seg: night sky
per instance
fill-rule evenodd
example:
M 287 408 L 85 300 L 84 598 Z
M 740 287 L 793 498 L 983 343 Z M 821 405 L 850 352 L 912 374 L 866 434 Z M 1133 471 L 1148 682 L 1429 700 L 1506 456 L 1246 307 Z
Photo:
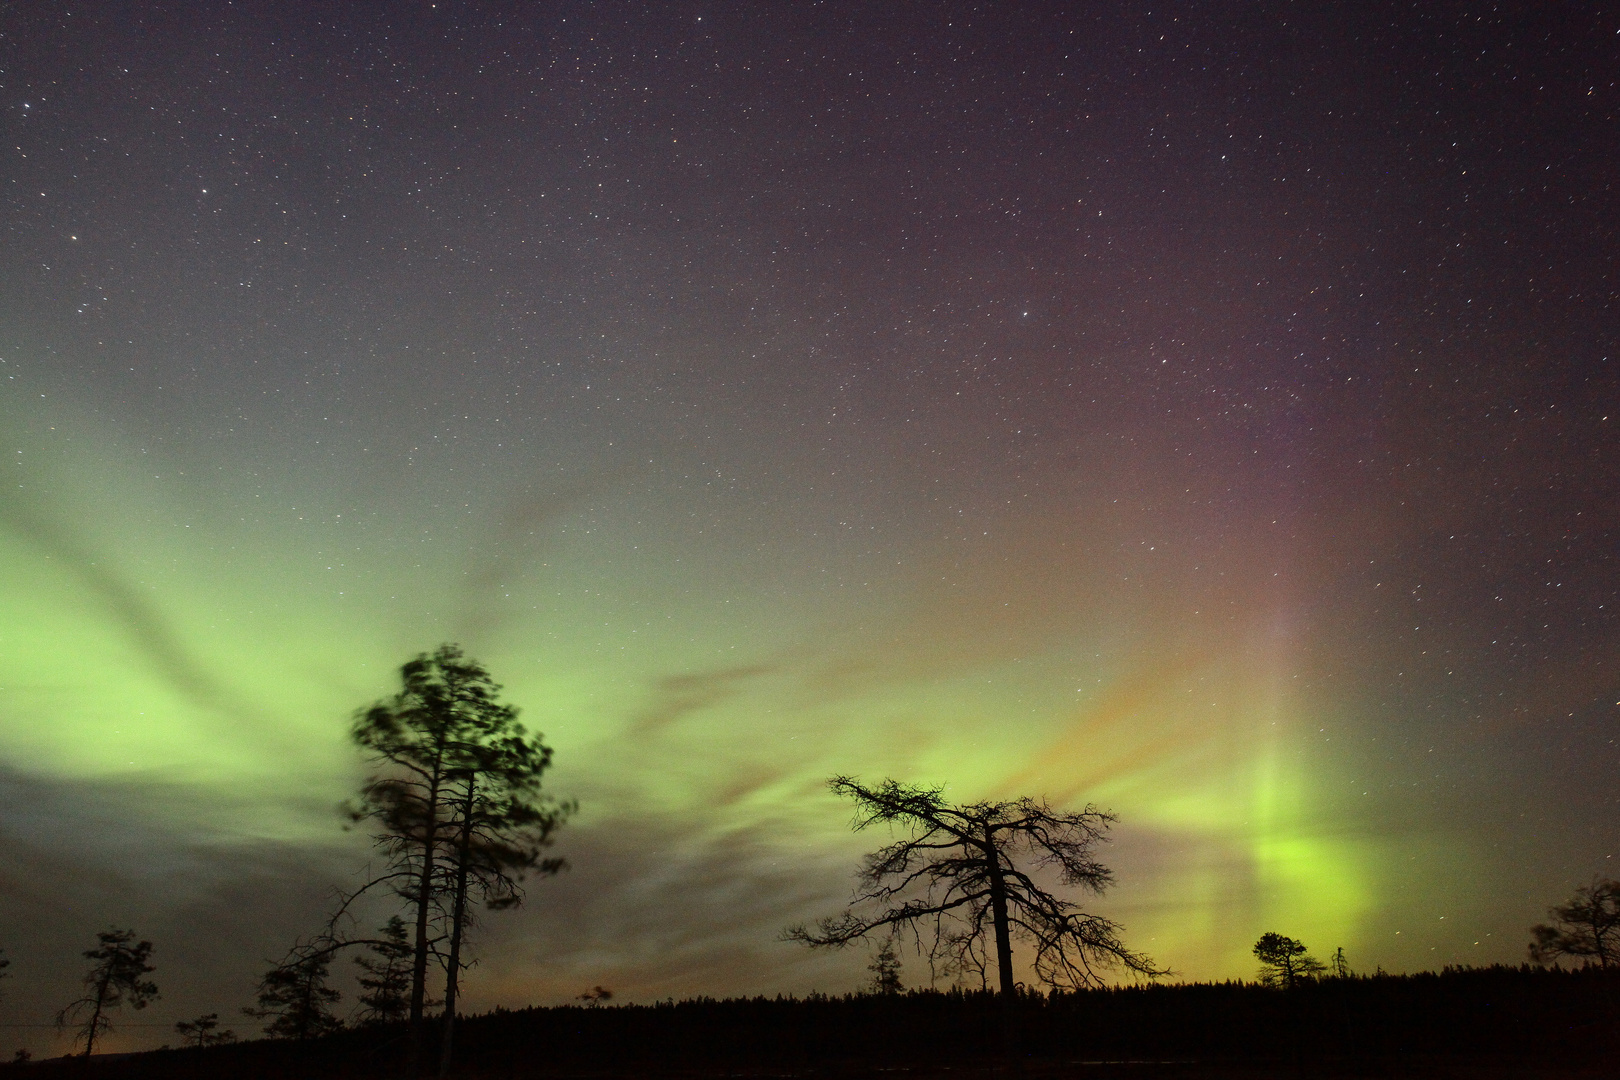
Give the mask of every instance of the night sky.
M 1598 4 L 1392 2 L 284 4 L 9 4 L 0 10 L 0 435 L 0 943 L 12 961 L 0 1023 L 42 1024 L 70 998 L 95 931 L 117 923 L 154 940 L 162 998 L 106 1047 L 173 1042 L 172 1022 L 217 1010 L 240 1033 L 258 976 L 363 873 L 369 845 L 337 812 L 364 774 L 346 728 L 412 654 L 455 640 L 483 662 L 557 753 L 549 788 L 582 804 L 556 847 L 573 868 L 480 927 L 468 1009 L 562 1002 L 599 983 L 626 999 L 853 989 L 867 979 L 863 950 L 821 955 L 778 939 L 783 926 L 840 909 L 866 836 L 822 784 L 833 773 L 941 784 L 959 801 L 1035 795 L 1120 815 L 1105 857 L 1119 884 L 1090 905 L 1181 980 L 1254 976 L 1253 940 L 1275 929 L 1367 972 L 1523 960 L 1530 925 L 1595 874 L 1620 875 L 1620 364 L 1620 9 Z M 48 1029 L 6 1026 L 0 1047 L 65 1048 Z M 903 979 L 926 986 L 927 965 L 908 954 Z

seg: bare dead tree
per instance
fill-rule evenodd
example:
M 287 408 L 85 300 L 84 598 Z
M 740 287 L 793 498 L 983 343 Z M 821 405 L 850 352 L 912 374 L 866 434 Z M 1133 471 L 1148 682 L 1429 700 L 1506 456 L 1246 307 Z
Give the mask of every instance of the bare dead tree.
M 876 930 L 910 928 L 933 961 L 958 970 L 984 970 L 993 949 L 1001 995 L 1016 995 L 1012 940 L 1019 939 L 1033 947 L 1033 968 L 1039 981 L 1059 989 L 1102 985 L 1104 972 L 1119 971 L 1150 978 L 1168 973 L 1123 944 L 1116 922 L 1081 910 L 1073 901 L 1046 888 L 1034 876 L 1043 872 L 1055 874 L 1061 884 L 1098 894 L 1112 883 L 1112 874 L 1091 853 L 1115 818 L 1092 807 L 1066 814 L 1035 798 L 953 805 L 942 800 L 943 789 L 903 785 L 890 779 L 873 788 L 843 775 L 828 781 L 833 792 L 856 802 L 856 831 L 878 824 L 898 825 L 910 835 L 868 856 L 859 874 L 856 894 L 843 915 L 822 920 L 813 930 L 802 925 L 789 928 L 786 937 L 815 947 L 844 946 Z
M 1564 957 L 1597 963 L 1602 969 L 1620 965 L 1620 881 L 1609 879 L 1595 879 L 1590 885 L 1578 888 L 1569 902 L 1549 909 L 1553 922 L 1532 927 L 1533 940 L 1529 948 L 1531 959 L 1539 964 L 1551 964 Z

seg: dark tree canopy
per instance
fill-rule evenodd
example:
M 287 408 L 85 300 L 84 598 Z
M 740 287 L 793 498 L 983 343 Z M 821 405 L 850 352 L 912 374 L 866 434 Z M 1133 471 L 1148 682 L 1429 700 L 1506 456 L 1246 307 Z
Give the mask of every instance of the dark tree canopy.
M 142 977 L 156 969 L 149 962 L 153 947 L 150 941 L 134 942 L 134 931 L 112 928 L 98 934 L 99 946 L 82 954 L 95 963 L 82 979 L 86 993 L 60 1010 L 56 1018 L 58 1028 L 75 1028 L 75 1040 L 84 1040 L 86 1058 L 91 1055 L 97 1038 L 112 1028 L 110 1012 L 125 1004 L 136 1010 L 142 1009 L 159 994 L 155 983 Z
M 440 1054 L 440 1076 L 448 1072 L 452 1051 L 463 946 L 474 916 L 470 903 L 476 902 L 491 911 L 517 906 L 524 896 L 519 884 L 526 873 L 555 874 L 565 866 L 564 860 L 543 855 L 555 832 L 573 811 L 573 803 L 557 804 L 541 793 L 541 779 L 551 760 L 551 750 L 535 738 L 531 740 L 516 719 L 516 709 L 506 708 L 458 748 L 456 765 L 451 774 L 450 847 L 447 858 L 449 933 Z
M 499 688 L 478 663 L 468 660 L 455 645 L 442 645 L 434 654 L 421 654 L 401 667 L 401 691 L 361 712 L 353 725 L 352 739 L 369 757 L 375 771 L 363 789 L 354 817 L 374 823 L 376 841 L 388 857 L 388 872 L 369 885 L 386 884 L 409 906 L 414 930 L 409 1016 L 415 1032 L 423 1020 L 429 959 L 438 938 L 435 922 L 444 915 L 444 855 L 452 838 L 449 816 L 455 771 L 462 746 L 476 738 L 477 729 L 502 722 L 511 711 L 497 701 Z
M 614 998 L 613 991 L 603 986 L 598 985 L 577 996 L 577 1000 L 584 1002 L 587 1008 L 599 1008 Z
M 374 768 L 353 817 L 373 823 L 376 841 L 388 857 L 386 871 L 362 890 L 384 884 L 406 903 L 411 920 L 411 959 L 408 1006 L 413 1064 L 420 1054 L 429 960 L 442 961 L 446 972 L 440 1071 L 448 1068 L 464 943 L 477 906 L 499 910 L 522 902 L 521 880 L 529 873 L 552 874 L 563 868 L 563 860 L 543 857 L 554 833 L 575 809 L 573 803 L 557 803 L 541 791 L 541 779 L 551 760 L 551 749 L 518 722 L 516 709 L 499 701 L 500 685 L 455 645 L 446 644 L 403 665 L 398 694 L 359 713 L 351 734 Z
M 309 1040 L 341 1030 L 343 1023 L 331 1012 L 331 1006 L 341 999 L 341 992 L 326 986 L 331 954 L 316 954 L 297 958 L 271 968 L 262 979 L 257 995 L 258 1007 L 242 1010 L 246 1015 L 271 1021 L 263 1030 L 274 1038 Z
M 357 1020 L 362 1023 L 388 1023 L 404 1020 L 409 1013 L 413 949 L 408 939 L 407 928 L 399 915 L 393 915 L 379 931 L 380 938 L 368 945 L 366 952 L 353 957 L 362 974 L 357 979 L 362 992 L 357 999 L 361 1007 Z
M 870 986 L 872 992 L 881 995 L 893 995 L 903 992 L 904 986 L 901 978 L 902 962 L 896 949 L 894 940 L 890 938 L 884 940 L 874 954 L 868 968 L 873 977 Z
M 1306 946 L 1297 940 L 1274 932 L 1267 932 L 1254 944 L 1253 953 L 1262 965 L 1259 976 L 1262 985 L 1291 989 L 1303 980 L 1314 978 L 1327 970 L 1325 965 L 1310 956 Z
M 219 1021 L 219 1013 L 211 1013 L 199 1017 L 191 1021 L 179 1021 L 174 1026 L 176 1031 L 181 1037 L 184 1044 L 199 1048 L 236 1042 L 236 1036 L 231 1030 L 218 1031 Z
M 1601 968 L 1620 967 L 1620 881 L 1600 878 L 1579 889 L 1568 903 L 1548 909 L 1553 922 L 1532 927 L 1533 940 L 1529 948 L 1531 959 L 1540 964 L 1551 964 L 1565 958 L 1597 963 Z
M 1116 923 L 1083 910 L 1036 879 L 1038 874 L 1054 875 L 1060 884 L 1099 894 L 1112 882 L 1112 874 L 1091 853 L 1115 818 L 1093 808 L 1065 813 L 1036 798 L 954 805 L 944 802 L 941 789 L 903 785 L 891 779 L 873 788 L 844 775 L 828 781 L 833 792 L 856 802 L 856 831 L 880 824 L 898 825 L 910 835 L 866 857 L 853 901 L 843 915 L 822 920 L 815 929 L 791 927 L 786 936 L 813 946 L 843 946 L 878 930 L 912 929 L 932 961 L 954 971 L 977 970 L 983 977 L 993 957 L 1003 995 L 1016 994 L 1011 943 L 1016 938 L 1032 946 L 1035 977 L 1054 988 L 1077 988 L 1104 984 L 1103 973 L 1121 971 L 1148 978 L 1164 974 L 1149 958 L 1124 946 Z

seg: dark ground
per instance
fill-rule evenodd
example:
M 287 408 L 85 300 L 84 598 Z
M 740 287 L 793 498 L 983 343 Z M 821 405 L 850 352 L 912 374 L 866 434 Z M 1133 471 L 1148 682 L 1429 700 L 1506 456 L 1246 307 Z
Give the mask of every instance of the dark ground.
M 1018 1076 L 1040 1080 L 1266 1080 L 1301 1077 L 1448 1080 L 1620 1078 L 1620 974 L 1496 967 L 1416 975 L 1328 980 L 1286 993 L 1244 984 L 1152 986 L 1022 998 L 1010 1008 L 987 995 L 922 992 L 903 995 L 688 1001 L 647 1006 L 527 1009 L 464 1018 L 457 1026 L 457 1077 L 552 1080 L 618 1080 L 622 1078 L 793 1078 L 837 1080 L 937 1080 Z M 53 1080 L 143 1080 L 147 1078 L 263 1080 L 402 1076 L 404 1031 L 369 1027 L 308 1043 L 260 1041 L 204 1050 L 161 1051 L 112 1059 L 41 1062 L 13 1069 Z
M 1453 1057 L 1416 1057 L 1373 1063 L 1314 1061 L 1306 1064 L 1178 1061 L 1060 1061 L 1025 1059 L 1013 1065 L 1003 1061 L 962 1062 L 956 1065 L 882 1066 L 840 1061 L 813 1067 L 739 1067 L 730 1065 L 667 1067 L 648 1065 L 609 1067 L 538 1068 L 530 1073 L 457 1068 L 450 1075 L 471 1080 L 534 1076 L 568 1080 L 889 1080 L 1209 1080 L 1481 1080 L 1612 1080 L 1620 1074 L 1617 1062 L 1571 1062 L 1457 1055 Z M 170 1078 L 217 1077 L 234 1079 L 399 1076 L 399 1071 L 333 1071 L 285 1062 L 266 1061 L 248 1069 L 197 1067 L 192 1063 L 173 1060 L 183 1052 L 157 1052 L 137 1062 L 40 1062 L 21 1067 L 0 1066 L 0 1072 L 57 1078 Z

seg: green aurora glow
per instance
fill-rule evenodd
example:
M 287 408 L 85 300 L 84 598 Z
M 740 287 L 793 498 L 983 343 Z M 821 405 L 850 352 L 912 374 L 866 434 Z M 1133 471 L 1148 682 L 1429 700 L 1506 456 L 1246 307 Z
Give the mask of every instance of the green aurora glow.
M 365 478 L 352 476 L 281 506 L 187 474 L 183 461 L 130 442 L 106 442 L 94 424 L 49 410 L 30 419 L 32 455 L 3 540 L 10 628 L 3 677 L 13 712 L 0 753 L 26 771 L 75 779 L 182 785 L 218 801 L 229 834 L 327 846 L 340 840 L 332 807 L 354 787 L 358 764 L 344 737 L 351 711 L 387 691 L 399 660 L 440 640 L 462 640 L 487 662 L 559 751 L 558 785 L 589 794 L 581 827 L 652 816 L 687 836 L 716 836 L 795 818 L 774 855 L 789 859 L 806 843 L 843 855 L 852 845 L 819 782 L 836 770 L 941 782 L 965 800 L 1040 791 L 1067 803 L 1095 802 L 1122 815 L 1122 888 L 1102 903 L 1183 977 L 1243 976 L 1258 929 L 1278 924 L 1362 956 L 1376 948 L 1367 920 L 1410 839 L 1360 834 L 1337 820 L 1353 777 L 1307 737 L 1325 703 L 1302 689 L 1296 603 L 1259 538 L 1202 543 L 1135 482 L 1128 510 L 1091 481 L 1098 506 L 979 510 L 980 535 L 911 540 L 879 565 L 817 537 L 763 534 L 719 491 L 693 504 L 683 476 L 631 471 L 553 509 L 478 491 L 479 510 L 356 495 Z M 298 484 L 259 465 L 255 487 L 287 493 Z

